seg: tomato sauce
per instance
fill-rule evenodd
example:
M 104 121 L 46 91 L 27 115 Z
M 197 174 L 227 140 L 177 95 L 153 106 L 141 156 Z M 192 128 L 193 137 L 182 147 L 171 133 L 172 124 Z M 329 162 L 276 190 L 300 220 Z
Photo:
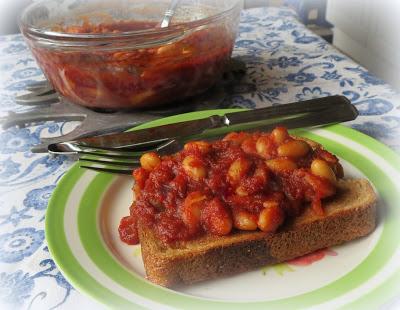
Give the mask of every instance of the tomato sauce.
M 135 181 L 134 190 L 136 198 L 130 209 L 130 215 L 122 219 L 119 228 L 121 240 L 129 244 L 139 243 L 137 225 L 144 225 L 153 229 L 158 238 L 167 244 L 193 239 L 204 234 L 223 236 L 237 230 L 261 230 L 267 232 L 275 232 L 287 217 L 298 216 L 309 204 L 317 215 L 323 215 L 321 199 L 334 195 L 336 190 L 335 180 L 330 179 L 326 171 L 331 172 L 335 178 L 341 178 L 343 174 L 342 168 L 336 157 L 319 146 L 312 148 L 305 142 L 293 139 L 284 128 L 278 127 L 271 133 L 230 133 L 222 140 L 212 142 L 196 141 L 187 143 L 182 151 L 170 156 L 159 157 L 155 152 L 141 160 L 142 166 L 132 173 Z M 322 168 L 315 169 L 313 162 L 322 160 Z M 285 156 L 278 155 L 285 152 Z

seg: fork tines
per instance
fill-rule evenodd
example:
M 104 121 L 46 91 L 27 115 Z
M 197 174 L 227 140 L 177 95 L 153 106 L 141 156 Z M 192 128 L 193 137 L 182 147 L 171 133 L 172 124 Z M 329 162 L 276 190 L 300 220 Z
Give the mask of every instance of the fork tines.
M 82 149 L 77 153 L 80 155 L 79 160 L 81 162 L 87 162 L 87 164 L 81 164 L 80 167 L 102 172 L 125 174 L 131 174 L 133 169 L 139 166 L 140 162 L 140 157 L 146 152 L 133 152 L 125 151 L 122 149 L 118 149 L 118 151 L 104 149 L 100 148 L 94 149 L 93 148 L 89 151 Z M 182 141 L 176 139 L 172 139 L 151 150 L 147 150 L 147 152 L 151 151 L 155 151 L 162 155 L 174 153 L 182 148 Z
M 121 152 L 122 155 L 108 154 L 108 157 L 101 153 L 90 152 L 89 156 L 85 155 L 79 157 L 80 167 L 101 172 L 115 173 L 120 174 L 131 174 L 134 168 L 138 167 L 140 162 L 140 155 L 131 156 L 125 155 Z
M 79 157 L 80 167 L 100 172 L 104 172 L 120 174 L 131 174 L 134 168 L 138 167 L 140 160 L 140 154 L 135 154 L 125 155 L 129 152 L 121 152 L 113 151 L 111 155 L 109 152 L 111 151 L 101 151 L 97 152 L 93 151 L 94 152 L 90 152 L 80 153 Z
M 131 175 L 132 173 L 132 169 L 125 168 L 127 169 L 119 168 L 113 168 L 108 166 L 98 165 L 80 165 L 80 168 L 83 168 L 96 171 L 97 172 L 104 172 L 108 173 L 117 174 Z

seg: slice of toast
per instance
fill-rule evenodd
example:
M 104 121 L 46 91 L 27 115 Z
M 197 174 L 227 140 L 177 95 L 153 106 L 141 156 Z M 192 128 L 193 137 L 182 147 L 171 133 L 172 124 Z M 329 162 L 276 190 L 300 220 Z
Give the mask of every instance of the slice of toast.
M 242 272 L 270 264 L 274 264 L 295 258 L 323 248 L 334 246 L 366 235 L 374 230 L 376 221 L 376 194 L 368 181 L 363 179 L 347 179 L 338 182 L 338 191 L 334 198 L 323 202 L 325 213 L 322 217 L 314 214 L 310 208 L 306 208 L 302 215 L 286 222 L 278 231 L 274 233 L 236 231 L 227 236 L 220 237 L 214 236 L 206 236 L 187 242 L 183 242 L 175 247 L 166 246 L 157 239 L 150 229 L 140 227 L 139 232 L 143 259 L 148 279 L 157 284 L 168 287 L 183 283 L 192 283 Z

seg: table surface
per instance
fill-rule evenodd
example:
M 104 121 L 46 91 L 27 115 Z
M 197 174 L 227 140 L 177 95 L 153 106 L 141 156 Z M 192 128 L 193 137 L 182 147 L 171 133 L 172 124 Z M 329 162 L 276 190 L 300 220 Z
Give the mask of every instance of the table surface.
M 391 87 L 311 32 L 297 20 L 294 12 L 281 8 L 260 8 L 243 11 L 239 34 L 234 51 L 234 57 L 244 62 L 247 67 L 247 73 L 240 84 L 234 87 L 231 94 L 216 106 L 208 103 L 197 105 L 196 110 L 234 107 L 257 108 L 337 94 L 347 96 L 361 113 L 355 121 L 344 124 L 378 139 L 399 153 L 400 149 L 400 97 Z M 49 122 L 37 126 L 26 128 L 12 128 L 0 131 L 0 305 L 12 309 L 20 308 L 41 309 L 84 307 L 103 307 L 76 291 L 64 278 L 57 268 L 49 253 L 44 233 L 44 218 L 48 200 L 58 181 L 73 163 L 63 156 L 53 159 L 45 154 L 33 154 L 29 151 L 31 146 L 38 143 L 41 136 L 56 136 L 65 131 L 67 127 L 62 123 Z M 0 36 L 0 116 L 5 116 L 10 112 L 21 112 L 29 108 L 16 105 L 13 98 L 24 91 L 25 87 L 35 81 L 43 79 L 43 75 L 25 44 L 21 35 Z

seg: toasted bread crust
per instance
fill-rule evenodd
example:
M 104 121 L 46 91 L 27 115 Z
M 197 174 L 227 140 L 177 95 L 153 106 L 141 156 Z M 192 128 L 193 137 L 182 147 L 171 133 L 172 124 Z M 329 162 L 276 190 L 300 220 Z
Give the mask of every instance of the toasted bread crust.
M 223 237 L 207 236 L 181 244 L 174 248 L 167 247 L 157 240 L 151 230 L 141 227 L 139 230 L 143 259 L 148 279 L 153 282 L 163 286 L 171 287 L 180 283 L 191 283 L 242 272 L 254 269 L 258 267 L 281 262 L 310 253 L 319 249 L 336 245 L 367 235 L 376 227 L 376 194 L 368 181 L 363 179 L 340 180 L 338 187 L 338 192 L 334 199 L 324 202 L 325 215 L 321 217 L 315 215 L 309 207 L 301 216 L 289 221 L 275 233 L 266 233 L 259 231 L 249 232 L 239 231 Z

